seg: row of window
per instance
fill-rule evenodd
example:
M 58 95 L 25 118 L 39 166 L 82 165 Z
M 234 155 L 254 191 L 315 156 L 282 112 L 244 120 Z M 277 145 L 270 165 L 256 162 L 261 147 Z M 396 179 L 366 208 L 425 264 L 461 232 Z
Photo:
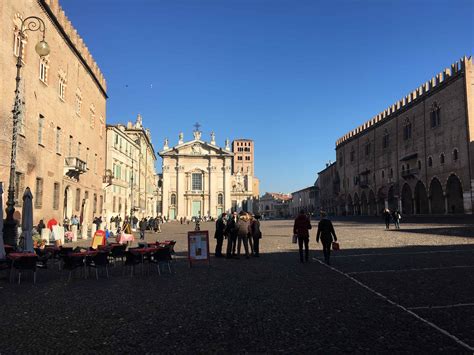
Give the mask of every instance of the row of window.
M 82 143 L 78 141 L 76 148 L 76 152 L 74 152 L 74 137 L 71 135 L 69 135 L 67 153 L 67 157 L 73 157 L 75 156 L 80 159 L 85 158 L 83 159 L 86 163 L 89 163 L 89 157 L 90 151 L 89 147 L 86 148 L 85 155 L 86 156 L 82 157 L 83 151 Z M 63 131 L 60 127 L 56 127 L 55 136 L 55 152 L 58 154 L 62 154 Z M 43 134 L 44 132 L 45 117 L 41 114 L 39 114 L 38 119 L 38 129 L 37 134 L 38 144 L 44 146 Z M 93 167 L 94 173 L 97 173 L 97 163 L 98 155 L 94 153 L 93 162 Z M 75 155 L 73 154 L 78 153 Z
M 245 147 L 250 147 L 251 145 L 251 143 L 249 142 L 236 142 L 237 147 L 238 146 Z
M 128 156 L 132 156 L 132 150 L 133 146 L 127 140 L 120 136 L 116 133 L 114 133 L 114 147 L 120 151 L 125 153 Z M 123 151 L 123 148 L 125 148 L 125 151 Z
M 238 147 L 237 150 L 239 152 L 249 152 L 251 151 L 250 147 Z
M 431 109 L 430 114 L 430 122 L 431 128 L 439 127 L 441 123 L 441 117 L 440 108 L 437 102 L 434 102 Z M 412 138 L 412 124 L 409 118 L 406 118 L 404 123 L 403 130 L 403 138 L 405 141 Z M 382 145 L 383 149 L 388 148 L 390 143 L 390 135 L 387 129 L 385 129 L 382 139 Z M 367 141 L 364 145 L 364 151 L 366 156 L 370 156 L 371 150 L 371 142 Z M 355 159 L 355 151 L 353 146 L 350 153 L 350 160 L 352 163 Z M 343 156 L 344 155 L 340 154 L 340 166 L 344 165 L 343 164 Z
M 39 80 L 47 86 L 48 82 L 49 55 L 44 57 L 40 57 L 39 62 Z M 67 75 L 62 69 L 58 73 L 58 96 L 64 103 L 66 100 Z M 75 96 L 75 109 L 76 115 L 81 116 L 82 102 L 82 95 L 80 89 L 77 88 Z M 21 39 L 18 29 L 14 34 L 14 38 L 13 53 L 17 58 L 19 55 Z M 96 116 L 94 103 L 89 106 L 89 123 L 91 128 L 95 129 L 95 116 Z M 99 131 L 100 137 L 102 137 L 105 124 L 104 118 L 100 115 L 100 124 Z M 25 59 L 26 41 L 23 46 L 22 59 Z
M 177 202 L 177 198 L 176 194 L 171 194 L 170 199 L 170 205 L 172 206 L 176 206 Z M 224 205 L 224 195 L 221 193 L 219 193 L 217 197 L 217 204 L 220 205 Z
M 43 205 L 44 179 L 40 177 L 36 177 L 35 186 L 33 202 L 36 209 L 41 209 Z M 25 188 L 24 184 L 25 178 L 25 174 L 20 172 L 16 172 L 15 187 L 15 199 L 17 206 L 22 207 L 22 194 Z M 53 210 L 58 210 L 60 206 L 60 182 L 54 182 L 53 189 Z M 81 189 L 77 187 L 75 197 L 75 210 L 80 212 L 81 206 Z M 93 195 L 93 213 L 97 213 L 97 195 L 95 192 Z M 102 210 L 103 204 L 103 196 L 100 196 L 100 211 Z M 84 199 L 89 199 L 89 192 L 85 191 Z
M 353 184 L 354 186 L 361 182 L 363 179 L 365 183 L 367 183 L 371 182 L 367 179 L 367 175 L 362 179 L 360 179 L 356 175 L 353 179 Z M 453 162 L 456 162 L 459 158 L 459 154 L 457 149 L 454 149 L 452 154 L 452 158 Z M 403 175 L 406 172 L 410 171 L 410 167 L 409 163 L 405 164 L 402 164 L 401 169 Z M 445 156 L 443 152 L 439 157 L 439 161 L 441 165 L 445 163 Z M 433 159 L 430 155 L 428 158 L 428 167 L 432 167 L 433 165 Z M 418 160 L 417 164 L 417 168 L 421 171 L 422 165 L 421 160 Z M 390 168 L 389 173 L 389 178 L 393 178 L 393 168 Z M 382 169 L 381 174 L 382 179 L 386 178 L 385 177 L 385 171 L 383 170 Z M 375 180 L 375 173 L 373 177 Z
M 114 179 L 122 180 L 126 182 L 131 182 L 132 180 L 136 182 L 138 181 L 137 176 L 137 171 L 136 171 L 132 173 L 132 169 L 131 169 L 127 167 L 123 168 L 122 164 L 119 164 L 113 163 L 113 175 Z
M 245 156 L 245 161 L 250 161 L 251 159 L 251 157 L 249 156 Z M 238 156 L 237 159 L 238 161 L 242 161 L 243 160 L 242 156 Z

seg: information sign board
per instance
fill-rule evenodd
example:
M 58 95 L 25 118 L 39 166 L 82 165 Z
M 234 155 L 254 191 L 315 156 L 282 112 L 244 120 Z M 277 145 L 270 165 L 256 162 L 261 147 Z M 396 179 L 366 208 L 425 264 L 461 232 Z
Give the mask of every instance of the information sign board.
M 191 267 L 193 263 L 198 262 L 205 262 L 210 263 L 209 242 L 209 235 L 208 231 L 189 231 L 188 234 L 188 254 L 189 266 Z

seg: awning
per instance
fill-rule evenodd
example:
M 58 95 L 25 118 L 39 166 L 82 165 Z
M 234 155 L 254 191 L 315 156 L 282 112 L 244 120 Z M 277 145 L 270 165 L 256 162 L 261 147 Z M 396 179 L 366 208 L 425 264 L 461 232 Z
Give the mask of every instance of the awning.
M 411 160 L 417 158 L 418 154 L 417 153 L 413 153 L 413 154 L 406 155 L 406 156 L 400 159 L 400 161 L 406 161 Z

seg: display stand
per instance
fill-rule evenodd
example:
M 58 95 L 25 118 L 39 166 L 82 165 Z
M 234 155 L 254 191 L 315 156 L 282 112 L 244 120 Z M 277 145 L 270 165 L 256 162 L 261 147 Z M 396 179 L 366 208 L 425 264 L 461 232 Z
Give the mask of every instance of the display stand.
M 188 255 L 189 267 L 192 267 L 193 263 L 207 262 L 208 266 L 210 265 L 209 240 L 209 231 L 189 231 L 188 234 Z
M 100 244 L 102 246 L 106 244 L 106 238 L 105 231 L 101 230 L 97 230 L 94 235 L 92 241 L 92 246 L 91 244 L 92 249 L 97 249 Z

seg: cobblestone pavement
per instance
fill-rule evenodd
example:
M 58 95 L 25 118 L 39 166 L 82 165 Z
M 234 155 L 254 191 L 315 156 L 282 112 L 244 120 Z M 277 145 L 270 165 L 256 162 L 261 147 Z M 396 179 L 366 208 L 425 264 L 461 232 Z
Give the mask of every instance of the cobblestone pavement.
M 421 352 L 426 353 L 474 353 L 474 226 L 463 222 L 413 223 L 402 225 L 402 229 L 385 231 L 379 220 L 354 221 L 340 220 L 334 222 L 342 250 L 333 254 L 331 268 L 321 263 L 321 249 L 315 242 L 315 229 L 311 235 L 311 263 L 299 264 L 295 245 L 290 243 L 292 221 L 262 221 L 261 258 L 233 260 L 211 258 L 211 266 L 200 265 L 189 269 L 185 256 L 187 246 L 186 232 L 193 227 L 174 223 L 164 224 L 162 234 L 146 233 L 147 241 L 175 239 L 178 257 L 174 265 L 174 273 L 158 275 L 151 268 L 149 274 L 123 275 L 121 266 L 111 267 L 111 277 L 83 280 L 78 273 L 71 282 L 67 282 L 67 273 L 55 269 L 39 270 L 37 284 L 33 285 L 29 274 L 24 278 L 21 285 L 11 284 L 0 274 L 0 316 L 2 327 L 0 334 L 0 353 L 245 353 L 249 352 L 322 353 L 358 352 L 367 353 Z M 208 229 L 213 237 L 213 223 L 202 223 L 202 229 Z M 84 246 L 90 244 L 90 240 L 78 242 Z M 211 251 L 215 244 L 211 236 Z

